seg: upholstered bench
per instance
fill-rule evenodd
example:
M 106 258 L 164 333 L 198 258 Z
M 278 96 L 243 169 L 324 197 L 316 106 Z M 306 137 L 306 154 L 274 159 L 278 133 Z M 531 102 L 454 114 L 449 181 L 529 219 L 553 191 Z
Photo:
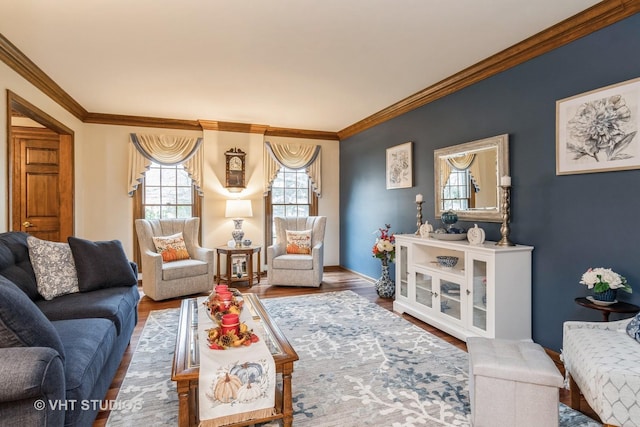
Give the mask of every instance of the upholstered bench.
M 469 356 L 469 388 L 472 423 L 473 427 L 519 427 L 558 426 L 559 389 L 563 384 L 563 378 L 553 362 L 540 345 L 528 342 L 470 337 L 467 341 Z

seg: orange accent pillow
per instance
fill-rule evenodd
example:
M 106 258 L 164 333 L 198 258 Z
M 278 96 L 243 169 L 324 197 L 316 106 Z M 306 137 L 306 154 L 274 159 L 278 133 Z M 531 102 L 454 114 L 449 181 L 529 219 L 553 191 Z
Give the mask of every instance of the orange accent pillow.
M 186 259 L 190 259 L 190 257 L 185 244 L 182 232 L 181 232 L 168 236 L 152 237 L 157 253 L 161 254 L 164 263 Z
M 311 254 L 311 230 L 297 231 L 290 230 L 286 230 L 286 237 L 287 241 L 286 250 L 287 254 Z

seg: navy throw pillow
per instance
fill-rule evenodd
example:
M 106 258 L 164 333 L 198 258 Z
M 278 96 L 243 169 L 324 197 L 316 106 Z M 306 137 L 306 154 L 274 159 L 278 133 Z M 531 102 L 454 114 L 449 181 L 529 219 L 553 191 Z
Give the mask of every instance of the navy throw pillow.
M 127 258 L 121 243 L 117 240 L 109 241 L 99 241 L 95 242 L 74 237 L 69 237 L 68 242 L 70 246 L 77 272 L 80 292 L 85 292 L 112 287 L 137 285 L 137 278 Z
M 49 347 L 57 351 L 64 362 L 65 354 L 62 342 L 57 332 L 52 324 L 29 297 L 12 282 L 0 276 L 0 348 L 17 347 Z

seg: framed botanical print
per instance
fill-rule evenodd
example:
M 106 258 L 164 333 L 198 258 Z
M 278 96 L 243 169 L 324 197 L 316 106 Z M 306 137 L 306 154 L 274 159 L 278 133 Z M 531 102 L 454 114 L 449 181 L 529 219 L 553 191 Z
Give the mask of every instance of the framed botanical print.
M 225 187 L 231 192 L 239 192 L 246 188 L 245 179 L 245 161 L 246 153 L 239 149 L 234 148 L 226 152 L 225 151 L 226 167 L 226 178 Z
M 413 186 L 412 161 L 412 142 L 408 142 L 403 144 L 397 145 L 386 150 L 386 189 L 408 188 Z
M 640 78 L 638 78 L 560 100 L 556 102 L 556 175 L 589 173 L 633 169 L 640 169 L 640 138 L 637 134 L 640 123 Z

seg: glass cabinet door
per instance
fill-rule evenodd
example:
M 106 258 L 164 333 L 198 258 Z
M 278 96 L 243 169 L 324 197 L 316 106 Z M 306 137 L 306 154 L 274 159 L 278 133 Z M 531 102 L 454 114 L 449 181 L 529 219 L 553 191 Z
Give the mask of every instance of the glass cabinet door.
M 478 328 L 484 331 L 487 331 L 487 262 L 479 259 L 473 259 L 472 267 L 473 271 L 473 276 L 472 291 L 473 301 L 471 313 L 473 327 Z
M 461 284 L 443 279 L 440 279 L 440 312 L 457 320 L 461 320 L 462 309 L 461 308 Z
M 407 260 L 408 252 L 408 247 L 403 245 L 399 246 L 399 253 L 397 254 L 399 259 L 399 264 L 397 264 L 397 268 L 399 268 L 399 287 L 398 292 L 401 297 L 408 298 L 408 264 Z
M 433 307 L 433 278 L 430 274 L 419 272 L 415 272 L 416 288 L 416 294 L 415 298 L 417 303 L 430 308 Z

